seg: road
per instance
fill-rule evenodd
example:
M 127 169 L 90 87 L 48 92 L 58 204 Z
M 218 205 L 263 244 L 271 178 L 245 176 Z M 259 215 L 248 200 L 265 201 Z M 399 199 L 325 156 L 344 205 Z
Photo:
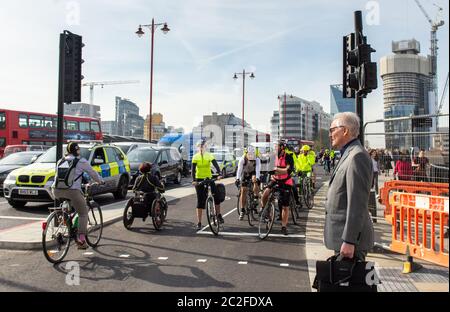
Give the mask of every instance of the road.
M 236 202 L 237 190 L 233 184 L 227 186 L 227 199 L 222 205 L 222 212 L 225 218 L 224 229 L 220 236 L 216 237 L 210 233 L 208 227 L 198 233 L 194 227 L 195 195 L 191 195 L 170 203 L 167 223 L 162 231 L 156 233 L 150 221 L 136 220 L 131 231 L 126 230 L 120 221 L 105 228 L 99 248 L 80 251 L 72 246 L 64 262 L 57 265 L 52 265 L 46 261 L 41 251 L 17 251 L 1 250 L 0 255 L 0 291 L 192 291 L 196 292 L 213 291 L 266 291 L 289 292 L 310 291 L 307 262 L 305 254 L 305 224 L 308 212 L 304 210 L 299 226 L 289 225 L 289 236 L 280 235 L 281 227 L 279 223 L 274 225 L 273 236 L 262 242 L 256 236 L 257 229 L 250 227 L 246 221 L 239 221 L 236 211 Z M 79 282 L 69 279 L 79 266 Z M 29 214 L 41 217 L 46 215 L 45 209 Z M 202 223 L 207 224 L 205 215 Z

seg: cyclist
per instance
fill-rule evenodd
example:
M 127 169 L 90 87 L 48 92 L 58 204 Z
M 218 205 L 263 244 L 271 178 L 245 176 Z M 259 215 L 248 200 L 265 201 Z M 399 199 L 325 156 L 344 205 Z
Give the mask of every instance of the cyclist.
M 331 170 L 330 165 L 330 153 L 329 149 L 326 149 L 323 155 L 323 158 L 324 168 L 328 174 Z
M 78 236 L 76 240 L 79 249 L 87 249 L 88 247 L 86 240 L 88 217 L 88 210 L 86 206 L 86 201 L 83 195 L 81 185 L 81 178 L 85 172 L 86 173 L 99 184 L 105 184 L 104 180 L 100 176 L 91 166 L 85 158 L 80 158 L 80 148 L 76 142 L 70 142 L 67 146 L 66 150 L 67 152 L 64 158 L 59 161 L 57 165 L 58 166 L 65 160 L 72 162 L 76 158 L 80 159 L 75 166 L 74 179 L 73 184 L 67 189 L 63 189 L 57 188 L 56 181 L 52 186 L 54 197 L 61 200 L 65 199 L 69 199 L 76 212 L 77 212 L 79 217 L 78 226 Z
M 331 169 L 332 167 L 334 170 L 335 166 L 335 152 L 332 148 L 330 151 Z
M 297 168 L 300 175 L 305 176 L 309 175 L 313 176 L 313 165 L 314 167 L 316 161 L 316 157 L 314 151 L 312 151 L 309 145 L 303 145 L 301 151 L 302 149 L 302 153 L 298 156 Z
M 260 175 L 261 161 L 257 150 L 253 146 L 249 146 L 245 151 L 244 154 L 239 161 L 235 184 L 238 188 L 241 184 L 240 204 L 241 210 L 239 220 L 243 220 L 245 212 L 245 203 L 249 184 L 254 186 L 252 188 L 255 198 L 259 198 L 260 184 Z
M 280 195 L 278 199 L 281 204 L 282 208 L 282 232 L 284 235 L 288 235 L 287 227 L 289 208 L 290 191 L 293 185 L 293 181 L 291 175 L 294 169 L 294 163 L 293 159 L 292 154 L 286 152 L 286 143 L 284 140 L 280 140 L 275 144 L 276 154 L 277 154 L 275 162 L 275 173 L 263 194 L 262 201 L 262 209 L 265 206 L 269 197 L 273 187 L 277 184 L 280 188 Z
M 140 191 L 145 193 L 144 197 L 144 201 L 146 205 L 150 208 L 153 202 L 156 197 L 155 188 L 161 193 L 165 193 L 165 187 L 156 175 L 152 173 L 152 163 L 144 162 L 139 166 L 139 170 L 141 173 L 136 180 L 132 190 L 135 191 Z
M 199 185 L 199 183 L 207 179 L 212 177 L 211 164 L 212 164 L 218 173 L 221 172 L 219 166 L 217 162 L 212 154 L 206 151 L 206 142 L 203 138 L 203 140 L 198 141 L 196 145 L 199 151 L 193 156 L 192 161 L 192 176 L 193 180 L 192 184 L 195 186 L 197 197 L 197 207 L 196 211 L 197 217 L 197 230 L 201 230 L 202 224 L 201 225 L 202 216 L 202 212 L 205 208 L 206 199 L 208 195 L 205 187 Z M 214 196 L 215 206 L 219 223 L 224 223 L 223 217 L 220 212 L 220 207 L 218 195 L 215 184 L 211 182 L 211 190 Z M 218 176 L 217 180 L 221 180 L 221 176 Z

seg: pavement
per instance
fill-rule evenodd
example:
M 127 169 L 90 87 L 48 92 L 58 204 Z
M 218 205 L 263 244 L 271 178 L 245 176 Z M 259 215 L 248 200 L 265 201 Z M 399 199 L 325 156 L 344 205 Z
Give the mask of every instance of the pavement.
M 219 237 L 214 237 L 206 226 L 199 232 L 193 231 L 192 212 L 190 208 L 195 205 L 195 190 L 188 186 L 169 190 L 164 194 L 170 203 L 168 228 L 156 234 L 149 226 L 138 226 L 132 231 L 125 231 L 121 222 L 125 201 L 102 205 L 105 223 L 109 225 L 102 239 L 102 246 L 82 254 L 72 247 L 67 258 L 81 264 L 83 290 L 162 291 L 298 291 L 302 292 L 315 291 L 311 286 L 314 278 L 316 261 L 326 259 L 334 253 L 323 246 L 323 232 L 328 175 L 317 182 L 321 186 L 316 194 L 314 209 L 302 211 L 299 226 L 289 226 L 290 232 L 288 237 L 280 236 L 279 225 L 275 226 L 273 232 L 267 240 L 258 243 L 255 230 L 242 221 L 237 221 L 235 189 L 232 185 L 234 178 L 222 180 L 227 186 L 227 199 L 223 206 L 223 213 L 226 223 Z M 23 290 L 27 291 L 72 289 L 66 282 L 69 261 L 56 266 L 44 265 L 43 255 L 36 250 L 41 248 L 41 217 L 24 224 L 19 224 L 0 231 L 0 249 L 0 265 L 9 269 L 0 273 L 0 279 L 3 285 L 0 290 Z M 405 257 L 382 248 L 375 248 L 366 259 L 375 263 L 376 272 L 382 284 L 377 287 L 380 292 L 449 292 L 448 269 L 424 261 L 414 260 L 424 266 L 419 271 L 408 274 L 401 274 Z M 375 224 L 376 240 L 380 246 L 387 246 L 390 238 L 390 225 L 381 219 Z M 24 272 L 28 271 L 40 277 L 30 281 Z M 42 284 L 38 281 L 50 279 L 55 283 Z M 378 205 L 378 215 L 382 216 L 383 207 Z
M 375 239 L 377 247 L 367 256 L 366 261 L 371 261 L 375 263 L 375 270 L 381 283 L 377 286 L 379 292 L 449 292 L 449 271 L 448 267 L 443 267 L 427 262 L 416 259 L 413 261 L 423 266 L 414 273 L 402 274 L 403 266 L 407 256 L 391 252 L 388 249 L 391 239 L 391 226 L 382 218 L 385 207 L 377 203 L 377 221 L 374 225 L 375 231 Z M 325 204 L 328 188 L 328 183 L 325 183 L 317 193 L 315 197 L 315 205 L 313 209 L 309 211 L 307 219 L 306 238 L 306 257 L 308 264 L 310 282 L 311 286 L 316 272 L 315 263 L 319 260 L 324 260 L 333 255 L 333 251 L 327 250 L 323 243 L 323 232 L 325 217 Z M 390 177 L 380 176 L 379 186 L 383 186 L 385 180 L 390 180 Z M 448 250 L 448 238 L 446 241 Z

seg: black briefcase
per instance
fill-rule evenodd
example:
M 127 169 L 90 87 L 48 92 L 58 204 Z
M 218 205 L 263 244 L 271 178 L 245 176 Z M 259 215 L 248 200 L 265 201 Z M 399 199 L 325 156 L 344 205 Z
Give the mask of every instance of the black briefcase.
M 331 257 L 325 261 L 316 261 L 316 276 L 312 287 L 316 289 L 319 292 L 377 292 L 378 276 L 377 278 L 373 263 L 357 260 L 359 259 L 343 259 L 337 255 Z

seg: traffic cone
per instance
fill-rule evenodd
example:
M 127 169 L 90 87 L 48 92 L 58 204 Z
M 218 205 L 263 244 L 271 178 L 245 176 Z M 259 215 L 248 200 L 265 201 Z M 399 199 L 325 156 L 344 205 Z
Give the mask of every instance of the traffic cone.
M 407 250 L 406 253 L 407 259 L 403 264 L 403 269 L 402 273 L 404 274 L 408 274 L 416 271 L 422 268 L 422 265 L 418 264 L 413 261 L 413 257 L 410 255 L 409 246 L 407 246 Z

